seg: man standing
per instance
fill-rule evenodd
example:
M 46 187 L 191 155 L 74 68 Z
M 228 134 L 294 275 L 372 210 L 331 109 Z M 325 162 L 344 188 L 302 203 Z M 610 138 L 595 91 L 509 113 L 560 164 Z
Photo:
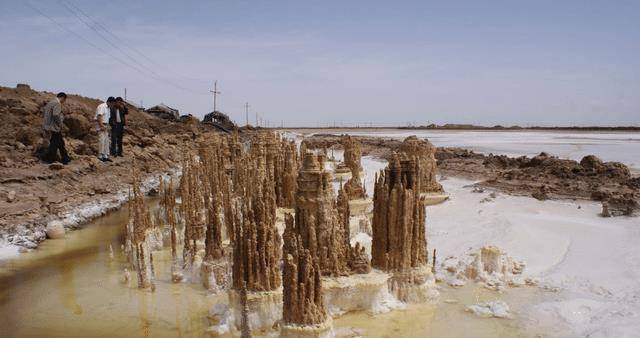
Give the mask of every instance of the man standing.
M 123 148 L 122 144 L 125 122 L 125 115 L 128 114 L 128 109 L 125 102 L 120 96 L 115 99 L 115 104 L 110 111 L 109 124 L 111 127 L 111 155 L 116 156 L 123 157 Z
M 66 165 L 71 161 L 66 150 L 64 140 L 62 136 L 62 132 L 64 117 L 62 111 L 63 104 L 65 103 L 67 96 L 64 92 L 59 92 L 55 98 L 48 102 L 44 108 L 44 121 L 43 128 L 50 136 L 49 146 L 45 158 L 48 163 L 56 162 L 58 150 L 60 153 L 62 163 Z
M 110 111 L 115 105 L 115 97 L 109 97 L 105 103 L 102 103 L 97 107 L 95 120 L 96 122 L 96 127 L 98 135 L 98 156 L 101 161 L 106 162 L 111 162 L 111 159 L 109 157 L 109 137 L 105 122 L 106 116 L 110 116 Z

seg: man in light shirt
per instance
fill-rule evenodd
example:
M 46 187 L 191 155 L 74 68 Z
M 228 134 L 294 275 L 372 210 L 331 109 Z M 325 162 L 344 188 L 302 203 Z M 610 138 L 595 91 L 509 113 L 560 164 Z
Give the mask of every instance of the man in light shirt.
M 57 94 L 55 98 L 48 102 L 44 108 L 44 118 L 43 129 L 50 137 L 48 149 L 44 159 L 50 163 L 56 161 L 58 151 L 60 154 L 62 163 L 66 165 L 71 161 L 66 150 L 64 140 L 62 134 L 63 124 L 64 118 L 62 109 L 67 97 L 67 96 L 63 91 Z
M 96 123 L 96 127 L 98 135 L 98 157 L 101 161 L 105 162 L 109 162 L 113 161 L 109 158 L 109 132 L 107 128 L 106 120 L 110 114 L 111 109 L 115 106 L 115 97 L 108 97 L 107 102 L 99 104 L 96 110 L 96 115 L 95 119 Z

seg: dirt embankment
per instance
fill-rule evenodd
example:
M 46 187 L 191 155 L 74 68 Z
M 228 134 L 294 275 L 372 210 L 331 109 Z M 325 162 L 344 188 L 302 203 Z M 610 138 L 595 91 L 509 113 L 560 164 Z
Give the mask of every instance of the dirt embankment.
M 73 95 L 69 95 L 64 111 L 65 139 L 72 161 L 68 166 L 44 164 L 36 155 L 43 144 L 41 128 L 42 124 L 42 107 L 54 97 L 53 93 L 32 91 L 27 85 L 16 88 L 0 87 L 0 115 L 3 121 L 0 125 L 0 240 L 27 247 L 33 247 L 44 238 L 44 228 L 48 221 L 59 218 L 81 205 L 87 205 L 126 190 L 130 180 L 135 157 L 136 167 L 149 177 L 165 173 L 178 166 L 184 151 L 193 147 L 211 131 L 196 121 L 182 122 L 168 122 L 134 109 L 130 110 L 123 142 L 125 158 L 115 158 L 113 163 L 103 163 L 97 159 L 97 138 L 94 128 L 93 119 L 99 100 Z
M 476 185 L 494 188 L 504 192 L 516 195 L 529 195 L 541 200 L 553 198 L 585 199 L 606 202 L 612 215 L 629 215 L 640 210 L 640 177 L 634 177 L 626 165 L 615 162 L 603 162 L 595 156 L 586 156 L 580 162 L 562 159 L 543 153 L 531 158 L 524 156 L 514 158 L 503 155 L 481 154 L 461 148 L 438 148 L 436 154 L 439 173 L 443 175 L 458 176 L 481 181 Z M 361 142 L 363 154 L 387 159 L 400 145 L 402 141 L 373 137 L 355 137 Z M 308 148 L 341 147 L 339 136 L 323 134 L 318 134 L 305 139 Z

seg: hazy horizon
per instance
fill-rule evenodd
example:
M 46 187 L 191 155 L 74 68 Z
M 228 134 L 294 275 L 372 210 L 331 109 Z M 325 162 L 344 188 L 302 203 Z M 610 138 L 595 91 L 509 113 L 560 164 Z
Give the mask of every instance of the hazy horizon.
M 279 1 L 275 2 L 175 2 L 79 1 L 73 0 L 12 2 L 0 0 L 0 44 L 6 47 L 1 59 L 0 86 L 14 87 L 18 83 L 27 83 L 37 90 L 60 91 L 104 99 L 109 95 L 122 96 L 126 86 L 129 98 L 148 107 L 160 102 L 200 117 L 213 110 L 211 90 L 216 79 L 219 86 L 218 108 L 238 123 L 245 124 L 244 103 L 250 102 L 250 123 L 255 124 L 255 111 L 273 125 L 298 126 L 354 125 L 399 126 L 455 123 L 489 126 L 640 126 L 640 2 L 628 1 L 563 2 L 541 1 L 530 3 L 460 1 L 455 3 L 425 2 L 330 1 L 318 2 Z

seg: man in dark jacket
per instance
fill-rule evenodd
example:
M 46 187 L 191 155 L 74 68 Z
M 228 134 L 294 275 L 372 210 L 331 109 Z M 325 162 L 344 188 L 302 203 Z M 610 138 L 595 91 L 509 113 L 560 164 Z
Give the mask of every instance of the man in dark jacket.
M 56 95 L 56 97 L 47 103 L 43 110 L 44 114 L 43 128 L 45 132 L 49 134 L 50 138 L 48 150 L 44 158 L 47 162 L 51 163 L 57 160 L 57 153 L 60 152 L 61 159 L 62 163 L 66 165 L 71 161 L 66 150 L 64 140 L 62 134 L 63 124 L 64 118 L 62 109 L 67 97 L 65 93 L 61 92 Z
M 125 102 L 121 97 L 116 97 L 116 104 L 112 107 L 110 111 L 109 124 L 111 127 L 111 144 L 110 151 L 112 156 L 116 156 L 123 157 L 123 148 L 122 144 L 125 122 L 126 115 L 128 114 L 128 109 Z

